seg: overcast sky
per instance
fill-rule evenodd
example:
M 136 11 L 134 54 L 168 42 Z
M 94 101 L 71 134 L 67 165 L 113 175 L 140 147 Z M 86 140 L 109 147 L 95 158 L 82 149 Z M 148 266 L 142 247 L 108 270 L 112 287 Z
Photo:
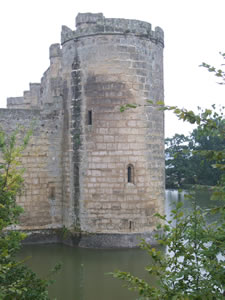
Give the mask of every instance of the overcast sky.
M 136 19 L 149 22 L 154 26 L 159 26 L 164 30 L 165 36 L 164 63 L 165 103 L 169 105 L 176 105 L 193 109 L 197 106 L 208 107 L 213 103 L 224 104 L 225 86 L 216 85 L 216 79 L 204 69 L 199 67 L 203 61 L 218 66 L 222 61 L 218 52 L 225 52 L 225 0 L 140 0 L 136 1 L 126 0 L 76 0 L 0 0 L 0 37 L 1 41 L 0 54 L 0 107 L 6 107 L 6 98 L 12 96 L 22 96 L 24 90 L 28 89 L 30 82 L 39 82 L 42 75 L 49 65 L 48 51 L 51 44 L 60 42 L 61 25 L 65 25 L 75 30 L 75 17 L 80 12 L 102 12 L 107 18 L 119 18 Z M 170 136 L 176 132 L 181 133 L 187 133 L 191 128 L 182 123 L 176 121 L 171 115 L 166 115 L 166 136 Z

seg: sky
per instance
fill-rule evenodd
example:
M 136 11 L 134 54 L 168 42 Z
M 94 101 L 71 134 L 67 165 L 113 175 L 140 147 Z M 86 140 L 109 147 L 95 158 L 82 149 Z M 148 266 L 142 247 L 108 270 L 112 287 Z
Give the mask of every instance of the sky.
M 165 32 L 164 67 L 165 104 L 170 105 L 175 105 L 195 110 L 197 106 L 205 108 L 215 104 L 224 104 L 225 86 L 218 85 L 215 78 L 203 68 L 198 66 L 203 62 L 218 66 L 224 62 L 218 52 L 225 52 L 225 20 L 224 16 L 225 6 L 225 0 L 141 0 L 137 1 L 125 0 L 79 0 L 0 0 L 0 107 L 6 107 L 6 97 L 23 96 L 23 91 L 29 89 L 29 82 L 40 82 L 42 75 L 49 65 L 49 46 L 53 43 L 60 43 L 61 26 L 65 25 L 75 30 L 75 18 L 78 13 L 90 12 L 95 13 L 102 12 L 107 18 L 118 18 L 135 19 L 151 23 L 153 27 L 160 26 Z M 165 137 L 171 136 L 176 133 L 182 133 L 186 134 L 194 128 L 178 120 L 171 113 L 167 113 L 165 119 Z

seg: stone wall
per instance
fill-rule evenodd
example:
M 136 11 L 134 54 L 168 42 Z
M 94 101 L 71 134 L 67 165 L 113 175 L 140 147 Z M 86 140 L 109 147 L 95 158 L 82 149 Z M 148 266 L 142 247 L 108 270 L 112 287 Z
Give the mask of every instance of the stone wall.
M 155 224 L 153 216 L 156 211 L 163 212 L 164 190 L 164 128 L 163 113 L 153 106 L 148 104 L 147 100 L 151 99 L 154 103 L 159 100 L 163 101 L 163 32 L 159 27 L 153 32 L 150 24 L 134 20 L 106 19 L 100 14 L 79 14 L 76 20 L 77 28 L 74 32 L 63 26 L 62 33 L 62 61 L 73 61 L 71 70 L 72 84 L 71 104 L 72 110 L 70 117 L 73 155 L 72 160 L 74 179 L 73 188 L 74 209 L 77 222 L 83 231 L 91 232 L 122 233 L 152 231 Z M 140 107 L 121 113 L 120 105 L 136 103 Z M 128 182 L 128 166 L 132 167 L 133 177 L 132 182 Z
M 150 23 L 135 20 L 115 19 L 107 19 L 101 14 L 78 14 L 74 31 L 65 26 L 62 27 L 61 44 L 50 45 L 50 65 L 39 83 L 31 83 L 29 91 L 25 91 L 23 97 L 8 98 L 8 109 L 0 111 L 1 124 L 9 131 L 15 129 L 18 123 L 28 128 L 34 117 L 35 127 L 32 139 L 22 159 L 26 168 L 25 179 L 26 186 L 25 193 L 17 199 L 25 209 L 22 219 L 21 227 L 25 229 L 45 229 L 65 226 L 72 229 L 93 233 L 124 234 L 152 232 L 156 223 L 153 216 L 156 211 L 163 212 L 164 202 L 164 125 L 163 112 L 159 111 L 155 104 L 158 100 L 163 101 L 163 50 L 164 44 L 163 31 L 158 27 L 153 31 Z M 137 108 L 132 108 L 120 113 L 120 106 L 126 104 L 136 104 Z M 153 105 L 146 101 L 152 99 Z
M 10 134 L 12 132 L 16 130 L 22 124 L 25 132 L 33 126 L 33 132 L 27 148 L 25 150 L 22 157 L 22 162 L 25 167 L 24 180 L 25 178 L 24 189 L 18 199 L 18 203 L 24 208 L 24 212 L 21 218 L 21 227 L 24 229 L 34 230 L 33 229 L 56 228 L 62 226 L 61 207 L 62 191 L 61 187 L 62 181 L 60 168 L 61 164 L 61 151 L 57 151 L 57 138 L 53 137 L 54 133 L 54 129 L 48 115 L 43 116 L 39 110 L 5 109 L 0 109 L 0 119 L 1 127 Z
M 22 125 L 25 129 L 25 131 L 34 126 L 32 137 L 22 157 L 22 162 L 26 170 L 24 175 L 25 181 L 24 193 L 18 198 L 18 203 L 24 208 L 24 212 L 21 218 L 21 223 L 20 228 L 28 230 L 55 228 L 63 227 L 63 217 L 62 213 L 63 209 L 63 166 L 63 131 L 64 117 L 62 96 L 61 89 L 61 78 L 59 73 L 61 65 L 60 60 L 60 54 L 56 57 L 55 48 L 59 49 L 60 45 L 52 45 L 50 48 L 50 67 L 44 74 L 41 83 L 30 84 L 30 90 L 24 92 L 24 97 L 10 98 L 7 99 L 7 105 L 8 109 L 0 109 L 0 123 L 4 130 L 9 133 L 16 129 L 17 127 Z

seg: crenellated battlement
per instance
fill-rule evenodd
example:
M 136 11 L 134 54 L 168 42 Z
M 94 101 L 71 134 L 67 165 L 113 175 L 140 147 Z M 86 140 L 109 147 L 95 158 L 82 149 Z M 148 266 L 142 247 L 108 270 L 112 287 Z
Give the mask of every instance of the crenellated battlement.
M 23 92 L 23 97 L 11 97 L 7 98 L 7 108 L 20 109 L 28 109 L 39 108 L 40 91 L 40 87 L 41 87 L 40 83 L 30 83 L 29 86 L 29 90 Z
M 49 84 L 52 90 L 54 90 L 54 96 L 58 95 L 60 88 L 57 87 L 58 81 L 54 79 L 58 76 L 62 55 L 62 51 L 60 43 L 57 43 L 50 45 L 49 50 L 50 67 L 44 73 L 40 83 L 29 83 L 29 90 L 24 91 L 22 97 L 11 97 L 7 98 L 7 108 L 12 109 L 42 109 L 44 103 L 52 103 L 53 100 L 48 95 L 49 89 L 45 87 L 48 82 L 49 78 L 51 78 L 51 83 Z
M 74 31 L 69 28 L 65 26 L 62 26 L 61 39 L 62 44 L 70 40 L 82 37 L 96 35 L 105 34 L 110 35 L 133 35 L 142 38 L 150 40 L 164 47 L 164 32 L 160 27 L 156 27 L 155 30 L 152 30 L 152 26 L 150 23 L 137 20 L 128 19 L 112 18 L 105 18 L 103 14 L 101 13 L 94 14 L 90 13 L 79 13 L 76 18 L 76 30 Z

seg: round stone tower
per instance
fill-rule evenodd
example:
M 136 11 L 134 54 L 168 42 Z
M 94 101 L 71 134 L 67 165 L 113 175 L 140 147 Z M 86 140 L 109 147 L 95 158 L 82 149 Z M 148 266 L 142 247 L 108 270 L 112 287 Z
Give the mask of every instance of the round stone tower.
M 163 212 L 164 202 L 164 116 L 155 103 L 163 100 L 163 54 L 164 40 L 162 28 L 157 27 L 153 31 L 150 23 L 134 20 L 105 18 L 101 13 L 97 14 L 78 14 L 76 21 L 76 28 L 75 32 L 64 26 L 62 30 L 62 77 L 64 81 L 64 98 L 66 98 L 70 133 L 68 151 L 72 168 L 70 175 L 70 199 L 67 206 L 72 222 L 84 232 L 115 234 L 124 234 L 152 232 L 157 222 L 153 216 L 157 212 Z M 131 103 L 131 107 L 122 112 L 120 107 Z

